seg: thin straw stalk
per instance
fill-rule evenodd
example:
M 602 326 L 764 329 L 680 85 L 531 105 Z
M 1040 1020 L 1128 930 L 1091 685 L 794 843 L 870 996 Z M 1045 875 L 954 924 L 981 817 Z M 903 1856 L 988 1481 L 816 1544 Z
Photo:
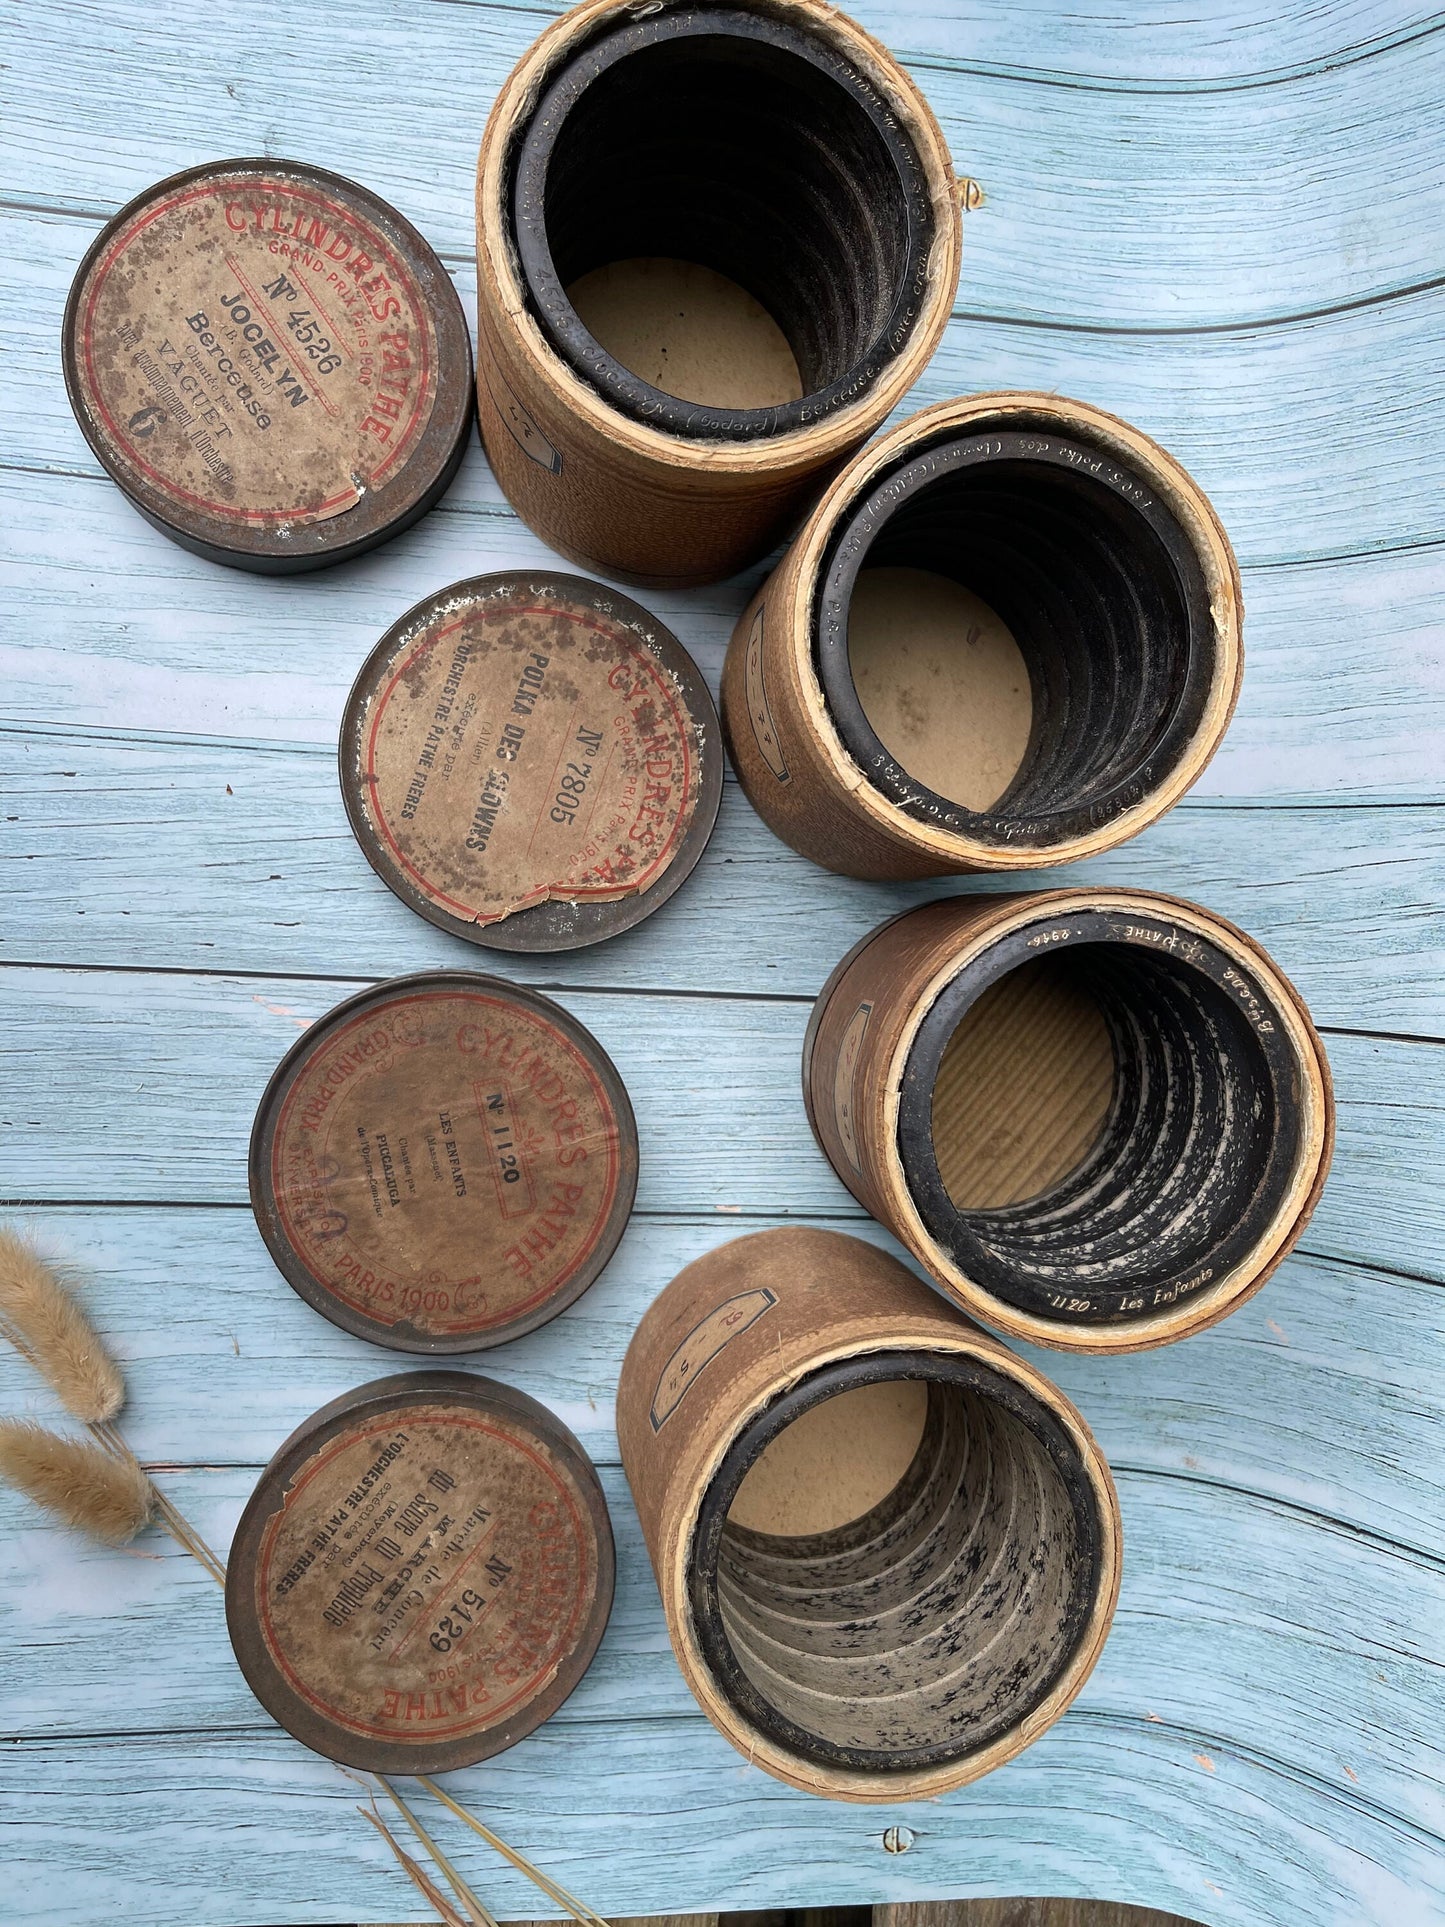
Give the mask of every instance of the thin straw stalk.
M 30 1240 L 10 1227 L 0 1227 L 0 1336 L 48 1380 L 68 1411 L 87 1425 L 94 1442 L 65 1437 L 32 1422 L 0 1420 L 0 1472 L 68 1524 L 110 1544 L 124 1544 L 154 1517 L 223 1589 L 227 1571 L 222 1560 L 148 1474 L 114 1423 L 126 1396 L 122 1374 L 80 1306 Z M 475 1914 L 475 1923 L 464 1921 L 418 1864 L 403 1851 L 375 1810 L 363 1814 L 380 1830 L 411 1877 L 447 1921 L 458 1927 L 498 1927 L 495 1921 L 387 1781 L 377 1777 L 465 1906 Z M 586 1909 L 426 1779 L 428 1790 L 585 1927 L 608 1927 L 601 1917 Z
M 499 1927 L 499 1923 L 463 1879 L 385 1776 L 377 1775 L 377 1779 L 445 1876 L 462 1903 L 470 1909 L 481 1927 Z
M 358 1805 L 357 1810 L 382 1836 L 409 1877 L 436 1911 L 446 1927 L 474 1927 L 452 1905 L 416 1861 L 405 1851 L 377 1812 Z
M 153 1495 L 153 1509 L 159 1521 L 183 1549 L 194 1557 L 218 1584 L 225 1586 L 225 1566 L 183 1514 L 143 1471 Z M 113 1424 L 92 1424 L 91 1430 L 100 1443 L 118 1459 L 140 1467 L 134 1453 Z
M 582 1923 L 582 1927 L 608 1927 L 608 1922 L 543 1873 L 451 1797 L 428 1776 L 418 1775 L 419 1782 L 439 1801 L 535 1884 L 555 1903 L 565 1908 L 573 1920 Z

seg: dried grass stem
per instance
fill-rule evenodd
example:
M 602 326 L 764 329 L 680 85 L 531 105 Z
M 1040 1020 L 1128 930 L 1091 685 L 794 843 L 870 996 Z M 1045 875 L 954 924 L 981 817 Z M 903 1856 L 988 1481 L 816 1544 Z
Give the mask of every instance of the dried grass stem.
M 153 1511 L 158 1520 L 182 1548 L 197 1560 L 213 1579 L 224 1588 L 226 1579 L 225 1564 L 172 1502 L 142 1470 L 142 1476 L 147 1477 L 153 1497 Z M 119 1459 L 139 1466 L 131 1449 L 112 1424 L 95 1424 L 90 1429 L 103 1447 Z
M 358 1806 L 357 1811 L 380 1833 L 407 1874 L 439 1916 L 446 1927 L 473 1927 L 457 1911 L 416 1861 L 407 1854 L 375 1809 Z
M 445 1876 L 462 1903 L 471 1910 L 479 1927 L 499 1927 L 499 1923 L 459 1874 L 389 1781 L 383 1775 L 376 1775 L 378 1781 Z
M 543 1873 L 445 1792 L 429 1776 L 417 1775 L 418 1780 L 430 1793 L 528 1878 L 556 1904 L 566 1909 L 572 1919 L 587 1927 L 608 1927 L 608 1922 Z

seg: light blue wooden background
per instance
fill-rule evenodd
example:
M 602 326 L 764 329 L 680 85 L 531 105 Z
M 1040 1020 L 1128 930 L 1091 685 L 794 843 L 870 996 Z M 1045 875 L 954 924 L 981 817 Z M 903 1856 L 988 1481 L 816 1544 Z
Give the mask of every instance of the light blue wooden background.
M 552 1327 L 478 1362 L 558 1409 L 601 1462 L 620 1541 L 618 1605 L 597 1665 L 551 1725 L 498 1761 L 455 1777 L 456 1791 L 604 1912 L 1042 1892 L 1129 1898 L 1225 1927 L 1401 1927 L 1445 1921 L 1445 1562 L 1443 1552 L 1445 993 L 1441 970 L 1445 314 L 1444 22 L 1391 0 L 870 0 L 857 11 L 909 61 L 987 203 L 969 218 L 957 315 L 915 402 L 988 387 L 1054 387 L 1126 414 L 1176 451 L 1215 497 L 1244 564 L 1248 666 L 1239 717 L 1196 795 L 1140 841 L 1079 873 L 1183 891 L 1247 925 L 1297 978 L 1326 1034 L 1342 1105 L 1337 1167 L 1304 1247 L 1261 1295 L 1214 1333 L 1142 1359 L 1042 1361 L 1082 1405 L 1119 1475 L 1127 1570 L 1113 1638 L 1077 1709 L 1015 1765 L 941 1802 L 872 1810 L 809 1801 L 746 1766 L 698 1714 L 675 1669 L 617 1457 L 610 1412 L 620 1354 L 641 1308 L 683 1262 L 734 1232 L 801 1217 L 874 1236 L 810 1143 L 796 1086 L 807 1004 L 841 951 L 883 915 L 932 892 L 830 880 L 776 843 L 729 782 L 717 837 L 685 892 L 638 932 L 580 955 L 495 966 L 557 992 L 612 1051 L 634 1095 L 644 1153 L 636 1219 L 602 1281 Z M 7 573 L 3 641 L 0 1194 L 93 1278 L 92 1303 L 129 1364 L 132 1440 L 177 1499 L 224 1548 L 260 1463 L 317 1403 L 400 1363 L 316 1319 L 273 1271 L 246 1209 L 245 1136 L 265 1076 L 300 1028 L 361 982 L 426 965 L 489 963 L 411 916 L 374 878 L 349 837 L 332 768 L 341 700 L 373 640 L 412 601 L 467 572 L 540 563 L 547 552 L 509 515 L 476 449 L 439 511 L 375 557 L 309 579 L 269 583 L 192 560 L 142 523 L 98 471 L 68 412 L 56 353 L 66 287 L 97 226 L 141 187 L 202 159 L 263 152 L 313 160 L 369 183 L 423 228 L 472 300 L 472 162 L 496 84 L 554 7 L 473 0 L 8 0 L 4 290 Z M 264 1719 L 233 1664 L 212 1582 L 155 1534 L 128 1556 L 92 1553 L 0 1497 L 1 1916 L 27 1923 L 210 1927 L 416 1919 L 414 1894 L 351 1810 L 348 1784 Z M 756 577 L 711 592 L 647 597 L 716 679 L 727 634 Z M 524 1882 L 446 1833 L 497 1914 L 537 1914 Z M 47 1411 L 44 1397 L 4 1362 L 0 1409 Z M 907 1855 L 883 1851 L 892 1824 L 915 1830 Z

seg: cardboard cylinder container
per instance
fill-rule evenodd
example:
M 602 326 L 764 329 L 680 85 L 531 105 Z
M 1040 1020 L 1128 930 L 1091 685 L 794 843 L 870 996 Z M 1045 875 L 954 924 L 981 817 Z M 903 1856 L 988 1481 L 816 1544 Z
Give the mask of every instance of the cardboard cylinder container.
M 1131 1352 L 1175 1340 L 1217 1322 L 1261 1286 L 1300 1237 L 1322 1190 L 1330 1160 L 1335 1120 L 1327 1059 L 1301 997 L 1263 949 L 1222 918 L 1174 897 L 1110 889 L 1072 889 L 1028 894 L 956 897 L 922 907 L 881 926 L 845 957 L 821 992 L 806 1037 L 802 1080 L 809 1118 L 821 1148 L 851 1193 L 901 1240 L 956 1305 L 1013 1336 L 1075 1352 Z
M 1043 1375 L 963 1318 L 888 1254 L 839 1233 L 792 1227 L 734 1240 L 684 1268 L 644 1315 L 624 1361 L 618 1392 L 618 1436 L 680 1669 L 709 1719 L 751 1760 L 794 1787 L 857 1802 L 932 1797 L 1010 1760 L 1057 1719 L 1085 1683 L 1107 1636 L 1119 1585 L 1122 1535 L 1109 1469 L 1077 1411 Z
M 1206 496 L 1172 457 L 1129 424 L 1084 404 L 1041 394 L 1005 393 L 948 401 L 919 413 L 854 458 L 833 481 L 733 632 L 722 684 L 724 729 L 742 786 L 770 828 L 801 853 L 837 872 L 880 879 L 1033 868 L 1084 858 L 1129 839 L 1180 799 L 1217 749 L 1234 706 L 1242 669 L 1240 584 L 1231 546 Z
M 733 574 L 781 539 L 838 463 L 871 434 L 919 377 L 946 324 L 960 271 L 960 191 L 940 129 L 919 90 L 880 44 L 823 0 L 739 0 L 720 6 L 592 0 L 566 13 L 529 48 L 499 93 L 484 135 L 478 170 L 478 405 L 483 441 L 501 487 L 519 514 L 560 553 L 617 578 L 657 585 L 696 584 Z

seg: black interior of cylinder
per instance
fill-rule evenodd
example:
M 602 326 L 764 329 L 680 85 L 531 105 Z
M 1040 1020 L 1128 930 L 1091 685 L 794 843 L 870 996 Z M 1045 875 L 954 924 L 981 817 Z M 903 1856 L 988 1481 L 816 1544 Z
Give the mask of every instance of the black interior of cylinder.
M 722 8 L 683 8 L 615 30 L 575 55 L 548 90 L 522 133 L 513 176 L 511 217 L 531 308 L 556 351 L 625 413 L 685 436 L 742 439 L 785 432 L 857 400 L 905 341 L 922 307 L 932 216 L 918 155 L 873 87 L 825 44 L 759 14 Z M 639 379 L 601 348 L 573 310 L 565 290 L 587 272 L 614 261 L 665 256 L 701 264 L 740 284 L 768 311 L 789 341 L 802 378 L 803 399 L 769 408 L 733 410 L 682 401 Z
M 997 1208 L 960 1210 L 943 1186 L 933 1134 L 932 1093 L 942 1055 L 963 1014 L 986 986 L 1029 957 L 1030 928 L 1016 933 L 954 978 L 920 1026 L 904 1076 L 898 1141 L 909 1188 L 927 1227 L 967 1276 L 1001 1300 L 1032 1314 L 1078 1323 L 1128 1322 L 1181 1302 L 1219 1282 L 1253 1251 L 1275 1219 L 1292 1182 L 1304 1134 L 1298 1068 L 1282 1022 L 1262 984 L 1214 946 L 1174 927 L 1097 910 L 1067 917 L 1069 943 L 1051 954 L 1055 969 L 1069 969 L 1097 1004 L 1111 1033 L 1115 1062 L 1114 1099 L 1099 1139 L 1072 1172 L 1037 1197 Z M 1032 1066 L 1019 1063 L 1019 1087 L 1026 1090 Z
M 1108 822 L 1158 786 L 1185 753 L 1198 726 L 1214 671 L 1214 642 L 1208 592 L 1193 546 L 1173 514 L 1143 479 L 1098 449 L 1048 433 L 1012 433 L 955 438 L 914 456 L 883 477 L 840 523 L 825 563 L 816 613 L 817 664 L 830 711 L 850 753 L 880 790 L 918 819 L 1006 846 L 1045 846 Z M 1029 670 L 1033 708 L 1032 730 L 1022 763 L 1005 793 L 985 812 L 973 812 L 920 784 L 885 748 L 866 718 L 853 683 L 848 654 L 848 609 L 861 570 L 884 567 L 923 569 L 951 578 L 987 602 L 1008 625 Z
M 797 1755 L 817 1763 L 886 1773 L 957 1761 L 1012 1730 L 1047 1696 L 1079 1646 L 1097 1591 L 1102 1539 L 1095 1501 L 1076 1448 L 1058 1420 L 1018 1383 L 970 1359 L 897 1351 L 830 1365 L 802 1380 L 739 1435 L 705 1494 L 692 1547 L 689 1596 L 700 1646 L 723 1691 L 751 1723 Z M 861 1384 L 906 1378 L 929 1381 L 928 1412 L 915 1460 L 893 1491 L 861 1518 L 825 1533 L 789 1538 L 740 1528 L 726 1517 L 743 1476 L 772 1440 L 807 1409 Z

